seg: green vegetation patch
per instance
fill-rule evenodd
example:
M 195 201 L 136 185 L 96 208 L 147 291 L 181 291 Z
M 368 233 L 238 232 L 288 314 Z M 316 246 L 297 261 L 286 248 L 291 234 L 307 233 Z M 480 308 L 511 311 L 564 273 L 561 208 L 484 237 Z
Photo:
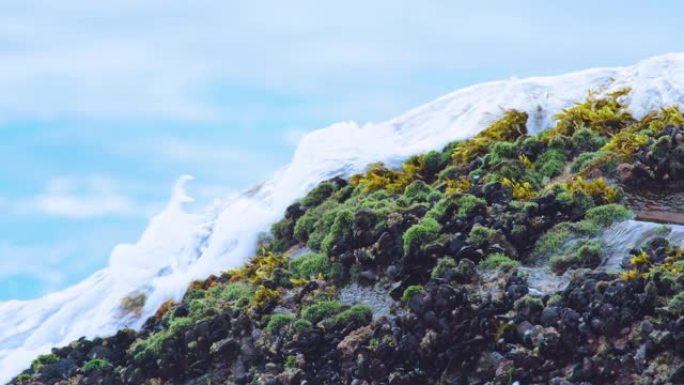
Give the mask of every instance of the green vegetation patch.
M 404 291 L 402 297 L 402 303 L 407 304 L 408 302 L 413 296 L 421 293 L 425 291 L 422 285 L 414 285 L 407 287 Z
M 158 355 L 165 340 L 183 331 L 194 322 L 190 317 L 178 317 L 172 319 L 169 323 L 167 328 L 157 332 L 145 339 L 139 339 L 134 342 L 129 349 L 129 353 L 131 353 L 136 361 L 140 361 L 146 357 L 153 357 Z
M 363 305 L 355 305 L 350 308 L 336 315 L 330 319 L 326 326 L 334 328 L 339 328 L 351 324 L 358 326 L 366 325 L 372 321 L 372 310 L 370 307 Z
M 428 217 L 422 219 L 420 222 L 412 226 L 405 232 L 403 237 L 404 253 L 405 255 L 409 255 L 413 253 L 423 244 L 435 241 L 438 238 L 441 227 L 439 223 L 433 218 Z
M 274 314 L 271 315 L 267 324 L 266 329 L 271 335 L 275 335 L 281 331 L 284 328 L 292 324 L 295 319 L 293 315 L 287 314 Z
M 478 266 L 485 270 L 495 270 L 508 271 L 516 269 L 519 265 L 519 262 L 510 258 L 506 255 L 502 253 L 495 253 L 488 256 L 483 260 L 479 262 Z
M 454 259 L 450 257 L 442 257 L 437 263 L 433 269 L 431 273 L 431 278 L 436 280 L 437 279 L 443 279 L 447 277 L 450 271 L 456 267 L 457 265 Z
M 630 218 L 633 214 L 630 210 L 619 204 L 609 204 L 589 209 L 586 214 L 586 219 L 600 227 L 606 227 L 616 222 L 622 221 Z
M 306 320 L 314 324 L 318 323 L 324 319 L 331 317 L 340 313 L 345 310 L 345 306 L 340 303 L 340 302 L 332 300 L 324 300 L 315 303 L 304 308 L 301 315 L 302 319 Z
M 31 369 L 35 372 L 39 371 L 43 366 L 48 365 L 55 363 L 59 361 L 59 357 L 57 355 L 50 353 L 51 354 L 46 354 L 38 356 L 32 363 L 31 365 Z
M 561 274 L 570 268 L 594 268 L 600 265 L 603 259 L 605 244 L 598 240 L 581 240 L 570 243 L 560 251 L 558 255 L 553 256 L 550 261 L 551 268 L 556 274 Z
M 493 242 L 497 235 L 497 231 L 493 229 L 477 224 L 473 226 L 466 241 L 476 247 L 482 247 L 487 245 Z
M 112 367 L 112 365 L 110 361 L 106 359 L 102 358 L 97 358 L 91 360 L 84 364 L 81 370 L 85 373 L 93 371 L 98 371 L 106 369 Z
M 320 274 L 327 275 L 331 267 L 329 259 L 325 254 L 317 253 L 309 253 L 292 260 L 289 264 L 290 271 L 294 276 L 302 278 L 315 278 Z

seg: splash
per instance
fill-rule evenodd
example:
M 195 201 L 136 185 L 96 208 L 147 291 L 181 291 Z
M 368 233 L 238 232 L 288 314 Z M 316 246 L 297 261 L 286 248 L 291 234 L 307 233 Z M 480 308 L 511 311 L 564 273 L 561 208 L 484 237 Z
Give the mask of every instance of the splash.
M 184 186 L 191 178 L 180 177 L 167 207 L 154 218 L 136 243 L 119 245 L 112 252 L 109 265 L 78 284 L 63 291 L 30 301 L 9 301 L 0 303 L 0 381 L 6 381 L 28 366 L 37 355 L 82 336 L 92 337 L 112 334 L 123 327 L 138 328 L 165 300 L 181 298 L 189 282 L 242 264 L 253 252 L 257 236 L 281 216 L 287 206 L 322 180 L 361 171 L 367 164 L 378 161 L 395 164 L 413 154 L 440 148 L 451 141 L 472 136 L 500 116 L 505 109 L 514 108 L 529 113 L 528 129 L 534 133 L 551 126 L 554 114 L 586 97 L 588 89 L 600 94 L 631 87 L 632 91 L 624 100 L 637 117 L 659 106 L 675 104 L 684 105 L 684 54 L 672 54 L 649 59 L 630 67 L 594 69 L 553 77 L 540 77 L 492 82 L 461 89 L 386 122 L 361 126 L 352 122 L 338 123 L 307 135 L 301 140 L 292 162 L 277 172 L 265 183 L 241 195 L 215 203 L 200 213 L 187 212 L 184 205 L 192 199 L 185 193 Z M 121 308 L 122 298 L 143 293 L 146 299 L 140 312 L 125 313 Z

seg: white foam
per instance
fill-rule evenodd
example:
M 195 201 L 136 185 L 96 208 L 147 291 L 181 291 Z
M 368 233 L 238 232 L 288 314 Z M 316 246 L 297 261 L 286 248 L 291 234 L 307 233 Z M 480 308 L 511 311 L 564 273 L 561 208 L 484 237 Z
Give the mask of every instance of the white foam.
M 0 381 L 6 381 L 28 366 L 37 355 L 82 336 L 92 337 L 110 335 L 125 326 L 137 328 L 166 300 L 181 298 L 189 282 L 243 263 L 253 252 L 257 235 L 280 217 L 288 205 L 322 180 L 359 171 L 371 162 L 384 161 L 393 164 L 413 154 L 440 148 L 450 141 L 470 137 L 501 115 L 504 109 L 514 108 L 530 113 L 528 128 L 534 133 L 550 126 L 553 114 L 586 97 L 588 90 L 604 93 L 627 87 L 633 88 L 626 101 L 635 115 L 640 116 L 654 108 L 673 104 L 684 105 L 684 54 L 670 54 L 649 59 L 629 67 L 594 69 L 553 77 L 541 77 L 491 82 L 461 89 L 383 123 L 360 126 L 353 122 L 338 123 L 306 135 L 301 141 L 292 162 L 259 187 L 248 193 L 214 204 L 201 214 L 187 213 L 182 205 L 190 200 L 183 188 L 189 177 L 180 178 L 167 208 L 153 219 L 137 243 L 120 245 L 112 252 L 109 265 L 82 282 L 63 291 L 30 301 L 9 301 L 0 303 Z M 121 316 L 120 303 L 125 295 L 144 292 L 148 298 L 140 317 Z

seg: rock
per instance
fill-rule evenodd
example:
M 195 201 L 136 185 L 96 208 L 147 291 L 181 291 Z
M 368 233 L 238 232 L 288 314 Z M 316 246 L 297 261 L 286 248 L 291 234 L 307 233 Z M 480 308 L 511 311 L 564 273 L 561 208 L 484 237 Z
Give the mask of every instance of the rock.
M 674 384 L 683 384 L 684 382 L 684 365 L 682 365 L 673 371 L 669 378 L 669 381 Z
M 654 328 L 652 323 L 648 320 L 645 320 L 641 322 L 640 327 L 640 332 L 641 336 L 645 338 L 648 337 L 653 330 Z
M 401 269 L 399 266 L 395 265 L 390 265 L 386 270 L 386 274 L 391 280 L 395 280 L 398 279 L 401 273 Z
M 454 256 L 456 260 L 468 259 L 472 261 L 480 261 L 484 255 L 483 251 L 471 245 L 466 245 L 461 248 Z
M 469 259 L 461 259 L 456 267 L 455 272 L 455 281 L 461 283 L 469 283 L 475 281 L 477 278 L 477 271 L 474 262 Z
M 45 365 L 41 369 L 41 373 L 40 375 L 41 381 L 48 383 L 53 383 L 57 380 L 68 378 L 73 374 L 79 369 L 77 362 L 72 359 L 68 358 L 64 358 L 54 363 Z
M 285 218 L 297 219 L 303 215 L 305 211 L 305 209 L 302 205 L 297 202 L 287 207 L 285 213 Z
M 437 342 L 437 337 L 438 339 L 437 333 L 433 330 L 428 330 L 423 337 L 420 343 L 420 349 L 427 354 L 428 354 L 432 351 L 435 346 Z
M 368 285 L 372 284 L 377 280 L 377 276 L 373 271 L 369 270 L 364 270 L 366 271 L 360 272 L 358 277 L 360 283 Z
M 365 342 L 372 332 L 373 330 L 371 325 L 368 325 L 355 330 L 350 333 L 337 345 L 337 349 L 344 355 L 348 356 L 352 356 L 363 342 Z
M 684 224 L 684 214 L 670 211 L 651 210 L 638 212 L 635 219 L 639 220 L 662 223 L 669 224 Z
M 532 331 L 534 327 L 531 323 L 527 321 L 524 321 L 518 325 L 516 329 L 517 331 L 518 337 L 523 341 L 530 342 L 531 340 Z
M 354 226 L 360 230 L 368 230 L 372 228 L 376 220 L 376 214 L 372 210 L 364 208 L 356 212 L 354 222 Z
M 456 255 L 461 249 L 465 244 L 466 238 L 462 233 L 455 233 L 450 236 L 449 244 L 448 249 L 449 247 L 449 253 L 453 255 Z
M 222 360 L 230 360 L 234 358 L 240 351 L 240 343 L 234 339 L 229 337 L 214 343 L 211 346 L 210 351 L 212 355 Z
M 505 359 L 500 362 L 498 367 L 496 370 L 495 375 L 497 380 L 502 380 L 507 381 L 502 383 L 507 383 L 510 376 L 511 370 L 515 370 L 515 364 L 513 360 L 509 359 Z
M 540 322 L 545 326 L 551 326 L 556 324 L 560 319 L 560 313 L 558 307 L 545 307 L 542 312 L 540 318 Z
M 616 170 L 618 181 L 623 184 L 629 184 L 633 182 L 635 178 L 634 171 L 634 166 L 626 163 L 618 165 Z
M 489 204 L 500 203 L 504 203 L 509 202 L 512 196 L 512 189 L 508 186 L 503 186 L 500 182 L 495 182 L 486 184 L 483 189 L 484 198 Z
M 423 312 L 424 307 L 425 303 L 425 296 L 422 292 L 417 294 L 413 295 L 409 300 L 407 305 L 412 312 L 418 314 L 422 314 Z

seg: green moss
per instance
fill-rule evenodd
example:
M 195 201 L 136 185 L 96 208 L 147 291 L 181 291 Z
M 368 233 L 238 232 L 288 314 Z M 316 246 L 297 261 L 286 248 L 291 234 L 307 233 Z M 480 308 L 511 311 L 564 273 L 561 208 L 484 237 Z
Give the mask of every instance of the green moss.
M 112 367 L 111 362 L 106 359 L 102 358 L 97 358 L 89 361 L 82 366 L 81 371 L 85 373 L 92 371 L 98 371 Z
M 595 162 L 599 158 L 605 155 L 606 153 L 602 151 L 596 152 L 585 152 L 578 155 L 573 162 L 571 166 L 571 172 L 577 173 L 584 169 Z
M 564 152 L 572 146 L 570 138 L 564 135 L 557 134 L 552 137 L 548 141 L 548 148 L 554 150 Z
M 539 204 L 535 202 L 529 202 L 529 201 L 523 203 L 522 210 L 526 215 L 530 215 L 531 216 L 538 210 L 539 206 Z
M 535 163 L 535 169 L 537 169 L 543 178 L 544 177 L 552 178 L 559 175 L 563 172 L 564 166 L 566 159 L 565 155 L 561 151 L 554 149 L 549 149 L 541 154 L 538 158 Z
M 680 292 L 671 298 L 669 302 L 669 306 L 677 313 L 683 313 L 684 311 L 684 292 Z
M 457 216 L 462 219 L 468 218 L 476 213 L 483 212 L 486 208 L 486 201 L 473 195 L 469 194 L 465 194 L 457 201 L 458 209 Z
M 313 326 L 311 322 L 307 320 L 303 319 L 296 320 L 293 326 L 297 335 L 300 335 L 309 331 L 313 328 Z
M 184 303 L 185 302 L 189 302 L 193 300 L 194 299 L 201 299 L 205 297 L 207 293 L 206 291 L 198 288 L 190 287 L 186 292 L 183 298 Z
M 421 285 L 414 285 L 407 287 L 404 291 L 402 297 L 402 303 L 407 304 L 410 299 L 415 295 L 423 292 L 424 290 L 423 286 Z
M 424 218 L 418 223 L 412 226 L 403 235 L 404 254 L 409 255 L 413 253 L 423 244 L 435 241 L 439 234 L 441 227 L 437 221 L 432 218 L 428 217 Z
M 292 354 L 293 355 L 288 355 L 284 364 L 284 367 L 290 369 L 294 369 L 296 366 L 296 355 Z
M 325 253 L 331 253 L 334 244 L 343 244 L 351 240 L 354 221 L 354 212 L 349 209 L 340 209 L 336 214 L 330 230 L 321 243 L 321 250 Z
M 540 310 L 544 308 L 543 302 L 541 298 L 529 295 L 525 295 L 525 296 L 517 300 L 514 304 L 514 309 L 519 312 L 526 310 Z
M 589 241 L 582 245 L 577 251 L 577 259 L 583 267 L 595 267 L 602 260 L 604 246 L 601 242 L 597 241 Z
M 189 317 L 193 319 L 199 319 L 203 318 L 207 316 L 207 312 L 210 308 L 213 310 L 215 305 L 211 299 L 203 298 L 205 299 L 194 299 L 189 302 L 188 307 Z
M 448 207 L 453 202 L 450 197 L 443 197 L 427 212 L 426 217 L 432 218 L 438 221 L 442 219 L 445 214 Z
M 613 175 L 620 160 L 620 158 L 609 152 L 601 150 L 594 152 L 585 152 L 578 155 L 573 162 L 571 166 L 571 171 L 575 173 L 589 173 L 594 170 L 598 170 L 603 174 L 609 176 Z
M 26 373 L 23 373 L 19 375 L 16 380 L 16 385 L 22 385 L 23 383 L 31 380 L 31 375 Z
M 586 215 L 586 219 L 600 227 L 607 227 L 613 223 L 627 219 L 632 216 L 632 212 L 619 204 L 607 204 L 609 205 L 598 206 L 587 211 Z
M 505 178 L 520 184 L 527 182 L 534 190 L 540 187 L 543 179 L 538 172 L 532 170 L 519 161 L 514 163 L 510 163 L 504 167 L 501 168 L 498 172 L 492 175 L 496 175 L 496 179 L 492 178 L 491 180 L 501 181 Z
M 355 305 L 350 308 L 336 315 L 330 319 L 327 326 L 334 328 L 340 328 L 350 324 L 358 326 L 366 325 L 372 321 L 372 310 L 370 307 L 363 305 Z
M 371 350 L 376 350 L 379 346 L 380 342 L 378 338 L 374 337 L 369 340 L 368 345 Z
M 479 267 L 486 270 L 493 270 L 497 269 L 505 271 L 509 271 L 514 269 L 519 266 L 519 262 L 516 261 L 510 258 L 506 255 L 502 253 L 497 253 L 490 255 L 479 263 Z
M 449 271 L 456 267 L 457 265 L 454 259 L 450 257 L 442 257 L 437 263 L 433 269 L 431 273 L 431 278 L 436 280 L 437 279 L 444 279 L 448 275 Z
M 527 234 L 528 228 L 525 226 L 520 224 L 516 224 L 515 226 L 514 224 L 511 230 L 511 235 L 518 238 L 526 234 Z
M 51 353 L 49 354 L 40 355 L 32 362 L 31 367 L 34 373 L 35 372 L 39 371 L 41 367 L 55 363 L 59 361 L 59 357 L 56 355 Z
M 575 223 L 574 228 L 574 233 L 580 236 L 591 236 L 595 235 L 601 231 L 602 227 L 591 221 L 587 219 Z
M 289 264 L 289 268 L 291 272 L 295 277 L 304 278 L 309 278 L 316 277 L 320 274 L 327 275 L 330 269 L 330 263 L 328 258 L 325 254 L 315 253 L 309 253 L 292 260 Z
M 271 335 L 276 335 L 285 327 L 292 324 L 295 320 L 294 316 L 287 314 L 275 314 L 271 315 L 267 324 L 266 329 Z
M 142 360 L 146 357 L 154 357 L 158 355 L 165 340 L 183 331 L 194 322 L 190 317 L 177 317 L 172 319 L 167 328 L 159 331 L 151 335 L 145 339 L 138 339 L 130 346 L 129 351 L 133 356 L 136 361 Z
M 254 292 L 252 287 L 244 283 L 237 282 L 239 283 L 232 283 L 216 287 L 216 296 L 222 300 L 230 302 L 235 302 L 243 298 L 248 298 L 252 296 Z
M 306 242 L 308 246 L 315 250 L 319 250 L 324 239 L 328 234 L 336 218 L 338 213 L 344 206 L 337 202 L 332 200 L 326 200 L 320 205 L 314 208 L 307 210 L 296 222 L 293 233 L 295 239 L 301 242 Z
M 509 142 L 496 142 L 491 145 L 485 161 L 487 167 L 493 167 L 507 161 L 511 159 L 517 158 L 517 147 L 515 143 Z
M 603 258 L 605 245 L 601 241 L 595 240 L 583 240 L 571 243 L 559 251 L 559 255 L 554 256 L 550 261 L 550 266 L 555 273 L 561 274 L 569 268 L 594 268 L 600 265 Z
M 582 127 L 574 132 L 571 138 L 576 152 L 580 153 L 587 152 L 591 152 L 596 151 L 605 145 L 607 141 L 607 139 L 588 128 Z
M 560 294 L 553 294 L 547 301 L 547 306 L 555 306 L 561 303 L 562 298 Z
M 425 154 L 423 158 L 424 168 L 426 173 L 434 175 L 446 165 L 450 158 L 450 154 L 445 152 L 430 151 Z
M 567 222 L 562 222 L 553 227 L 545 233 L 536 241 L 533 253 L 532 254 L 534 258 L 548 255 L 558 250 L 569 240 L 572 235 L 572 224 Z
M 492 242 L 495 238 L 497 234 L 496 230 L 477 224 L 471 229 L 471 230 L 466 241 L 476 247 L 482 247 L 487 245 Z
M 194 320 L 198 320 L 215 314 L 221 310 L 230 306 L 245 307 L 251 300 L 254 296 L 254 287 L 242 282 L 236 282 L 223 285 L 216 285 L 205 291 L 200 291 L 205 294 L 191 299 L 184 299 L 188 304 L 189 317 Z
M 591 209 L 595 207 L 595 203 L 592 197 L 582 190 L 577 190 L 570 193 L 571 199 L 571 203 L 576 206 L 582 208 L 583 210 L 587 210 Z
M 390 214 L 396 212 L 398 209 L 397 201 L 393 199 L 383 190 L 378 190 L 364 197 L 358 197 L 352 202 L 347 202 L 352 204 L 359 210 L 367 209 L 372 211 L 378 218 L 385 218 Z
M 444 182 L 448 180 L 456 180 L 462 175 L 458 168 L 452 165 L 443 169 L 438 175 L 438 181 L 440 182 Z
M 315 303 L 304 308 L 302 312 L 302 318 L 314 324 L 319 322 L 324 319 L 331 317 L 340 313 L 344 310 L 344 306 L 337 301 L 331 300 L 324 300 Z
M 420 201 L 426 201 L 428 195 L 433 191 L 431 187 L 427 184 L 421 180 L 416 180 L 409 184 L 405 189 L 403 194 L 404 198 L 411 202 Z
M 321 183 L 308 193 L 306 197 L 301 200 L 300 202 L 303 206 L 310 207 L 318 206 L 329 197 L 337 190 L 337 186 L 329 181 Z
M 573 204 L 573 200 L 572 193 L 570 193 L 566 191 L 559 192 L 556 196 L 555 200 L 566 205 L 571 205 Z M 592 202 L 593 204 L 593 199 Z
M 296 334 L 300 335 L 309 331 L 313 328 L 313 324 L 309 321 L 304 319 L 298 319 L 300 320 L 296 320 L 293 326 Z
M 337 262 L 332 264 L 328 273 L 326 276 L 337 286 L 342 286 L 347 282 L 348 276 L 347 271 L 342 263 Z
M 290 218 L 283 218 L 283 219 L 273 224 L 270 231 L 272 238 L 263 243 L 270 243 L 270 246 L 275 250 L 279 252 L 283 252 L 296 243 L 293 238 L 293 234 L 295 222 Z
M 300 217 L 297 221 L 294 228 L 293 235 L 295 238 L 301 242 L 306 242 L 316 223 L 320 219 L 314 213 L 315 210 L 308 210 L 305 214 Z
M 543 150 L 545 146 L 543 142 L 541 142 L 537 136 L 529 136 L 523 138 L 521 142 L 520 147 L 520 153 L 532 160 L 536 159 L 537 155 Z
M 342 205 L 338 204 L 326 210 L 321 210 L 317 215 L 321 216 L 315 224 L 312 230 L 308 235 L 307 245 L 314 250 L 322 250 L 323 241 L 330 233 L 333 225 L 338 217 L 339 212 L 344 209 Z M 340 224 L 344 224 L 344 221 L 346 214 L 343 214 Z M 330 243 L 326 246 L 330 247 Z

